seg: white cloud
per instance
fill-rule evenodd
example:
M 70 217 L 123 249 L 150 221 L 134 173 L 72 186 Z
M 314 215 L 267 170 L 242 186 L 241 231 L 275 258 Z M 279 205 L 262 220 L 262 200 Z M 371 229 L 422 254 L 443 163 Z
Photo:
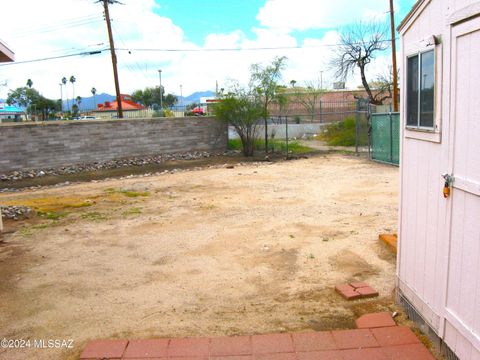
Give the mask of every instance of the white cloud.
M 334 1 L 326 0 L 298 0 L 294 1 L 288 0 L 267 0 L 266 4 L 259 11 L 257 18 L 262 26 L 273 28 L 278 28 L 292 30 L 301 30 L 325 28 L 335 28 L 358 21 L 373 18 L 384 19 L 388 10 L 388 2 L 381 0 L 358 1 L 344 0 L 338 0 Z

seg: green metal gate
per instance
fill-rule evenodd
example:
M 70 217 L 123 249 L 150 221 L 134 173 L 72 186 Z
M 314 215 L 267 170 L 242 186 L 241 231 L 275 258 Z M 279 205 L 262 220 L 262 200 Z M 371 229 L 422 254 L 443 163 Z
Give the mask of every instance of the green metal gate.
M 371 116 L 371 156 L 373 160 L 398 165 L 399 163 L 399 152 L 400 130 L 400 120 L 399 113 L 373 113 Z

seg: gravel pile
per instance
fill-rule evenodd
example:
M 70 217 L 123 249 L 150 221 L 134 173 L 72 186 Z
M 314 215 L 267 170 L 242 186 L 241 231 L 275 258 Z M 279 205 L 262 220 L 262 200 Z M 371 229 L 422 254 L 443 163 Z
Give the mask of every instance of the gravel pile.
M 137 166 L 142 166 L 152 164 L 160 164 L 166 161 L 177 160 L 191 160 L 223 155 L 230 156 L 240 153 L 237 151 L 226 151 L 222 153 L 217 153 L 213 154 L 208 152 L 197 152 L 178 153 L 164 154 L 145 157 L 136 157 L 113 160 L 102 162 L 84 163 L 56 168 L 16 171 L 6 174 L 0 174 L 0 181 L 13 181 L 31 178 L 42 177 L 48 175 L 57 175 L 70 174 L 100 170 L 112 169 L 124 167 Z
M 7 219 L 20 220 L 27 218 L 29 218 L 34 215 L 34 211 L 30 208 L 25 206 L 1 206 L 1 215 L 3 219 Z

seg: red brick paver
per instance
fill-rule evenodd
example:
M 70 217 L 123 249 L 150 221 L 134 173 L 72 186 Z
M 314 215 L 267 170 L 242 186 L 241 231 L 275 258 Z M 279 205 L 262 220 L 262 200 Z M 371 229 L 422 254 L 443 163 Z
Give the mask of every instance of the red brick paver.
M 124 355 L 124 359 L 152 358 L 160 358 L 169 356 L 167 351 L 169 342 L 169 339 L 153 339 L 151 340 L 133 340 L 129 341 L 129 342 Z
M 80 357 L 82 359 L 104 359 L 102 358 L 111 359 L 121 359 L 124 353 L 128 343 L 128 340 L 95 340 L 87 344 L 82 353 Z
M 397 326 L 393 327 L 370 329 L 381 346 L 390 346 L 412 344 L 420 342 L 413 332 L 407 327 L 403 326 Z
M 374 327 L 378 325 L 392 325 L 388 318 L 393 321 L 388 313 L 368 314 L 358 319 L 357 324 L 369 324 L 373 326 L 359 329 L 283 334 L 275 334 L 229 337 L 132 340 L 98 340 L 88 343 L 80 356 L 81 360 L 219 360 L 355 360 L 359 359 L 378 360 L 434 360 L 434 358 L 408 327 L 396 326 Z
M 240 337 L 224 337 L 212 338 L 210 342 L 210 356 L 241 355 L 248 355 L 252 354 L 252 344 L 250 336 L 244 336 Z
M 335 291 L 341 295 L 341 296 L 347 300 L 353 300 L 363 298 L 377 297 L 380 294 L 374 289 L 366 283 L 360 282 L 353 282 L 349 284 L 341 284 L 335 286 Z
M 168 350 L 168 357 L 185 357 L 189 356 L 196 357 L 209 356 L 209 344 L 210 342 L 208 338 L 181 338 L 177 339 L 171 339 Z
M 386 327 L 395 326 L 396 324 L 389 312 L 383 312 L 379 313 L 367 314 L 360 317 L 355 321 L 357 328 L 361 329 L 362 328 L 373 328 Z
M 336 345 L 333 336 L 330 332 L 309 332 L 307 333 L 296 333 L 292 334 L 294 345 L 295 351 L 299 352 L 329 350 L 336 349 Z
M 291 334 L 269 334 L 265 335 L 257 335 L 252 337 L 253 354 L 257 354 L 280 353 L 289 353 L 294 352 L 293 342 Z

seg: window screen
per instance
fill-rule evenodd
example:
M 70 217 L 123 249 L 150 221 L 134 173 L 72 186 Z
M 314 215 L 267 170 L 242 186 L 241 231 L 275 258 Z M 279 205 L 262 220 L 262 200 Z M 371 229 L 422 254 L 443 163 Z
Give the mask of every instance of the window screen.
M 407 71 L 408 76 L 407 81 L 407 126 L 418 126 L 418 55 L 408 58 Z
M 434 55 L 433 50 L 428 52 L 421 54 L 421 74 L 420 79 L 421 83 L 420 88 L 420 127 L 433 127 L 434 123 Z
M 407 126 L 413 127 L 434 128 L 434 99 L 435 77 L 434 50 L 407 57 Z

